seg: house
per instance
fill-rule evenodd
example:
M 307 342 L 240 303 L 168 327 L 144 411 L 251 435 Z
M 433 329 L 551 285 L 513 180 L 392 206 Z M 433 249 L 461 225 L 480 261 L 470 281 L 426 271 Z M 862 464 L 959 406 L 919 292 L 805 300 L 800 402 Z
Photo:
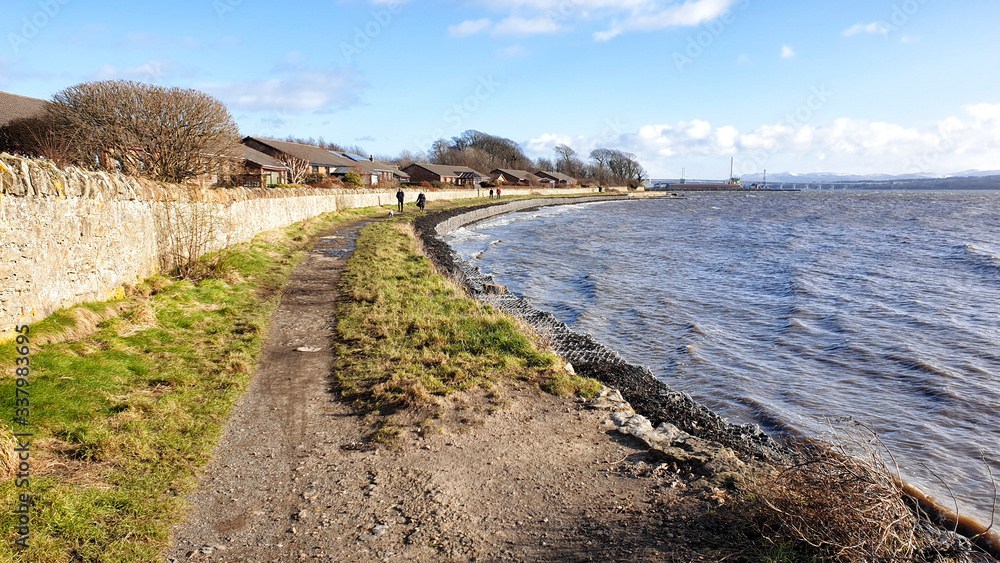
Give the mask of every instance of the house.
M 410 182 L 410 175 L 400 169 L 395 163 L 377 160 L 371 155 L 366 159 L 358 155 L 340 152 L 333 152 L 334 155 L 343 157 L 352 161 L 354 170 L 362 175 L 367 183 L 374 186 L 381 182 L 388 182 L 392 180 L 396 180 L 400 182 Z
M 320 147 L 291 142 L 255 137 L 245 137 L 242 142 L 245 146 L 285 163 L 292 159 L 297 159 L 308 164 L 309 169 L 307 174 L 319 177 L 332 177 L 343 178 L 349 171 L 357 172 L 367 184 L 374 186 L 380 182 L 395 179 L 401 181 L 409 181 L 409 175 L 401 170 L 393 163 L 377 161 L 372 157 L 367 158 L 347 153 L 329 151 Z
M 238 145 L 220 160 L 217 169 L 190 178 L 187 183 L 205 188 L 210 187 L 239 187 L 254 188 L 265 187 L 289 182 L 290 169 L 275 158 L 250 148 L 244 145 Z M 205 158 L 215 158 L 211 154 Z
M 558 172 L 550 171 L 541 171 L 536 173 L 536 175 L 542 183 L 558 185 L 575 185 L 579 183 L 578 180 L 572 177 Z
M 290 172 L 288 167 L 276 159 L 264 153 L 255 150 L 245 145 L 240 145 L 238 159 L 242 160 L 241 169 L 238 175 L 242 181 L 238 184 L 247 187 L 265 187 L 290 182 L 289 176 Z
M 496 169 L 491 172 L 492 180 L 498 184 L 517 185 L 525 186 L 539 183 L 539 178 L 529 172 L 524 170 L 508 169 Z
M 26 123 L 19 127 L 6 128 L 16 121 L 32 118 L 44 117 L 47 109 L 51 102 L 4 92 L 0 92 L 0 152 L 9 152 L 23 154 L 31 153 L 35 151 L 25 144 L 35 147 L 37 137 L 34 133 L 35 130 L 31 124 Z
M 17 95 L 4 92 L 0 92 L 0 127 L 4 126 L 15 120 L 32 117 L 41 116 L 50 102 L 44 100 Z
M 468 167 L 453 165 L 444 165 L 421 163 L 413 163 L 402 170 L 409 174 L 411 182 L 435 182 L 466 186 L 476 186 L 491 178 Z
M 355 162 L 320 147 L 291 142 L 248 136 L 242 140 L 242 144 L 254 150 L 265 154 L 279 161 L 287 162 L 292 159 L 303 161 L 308 164 L 307 174 L 323 177 L 336 176 L 342 176 L 351 169 Z

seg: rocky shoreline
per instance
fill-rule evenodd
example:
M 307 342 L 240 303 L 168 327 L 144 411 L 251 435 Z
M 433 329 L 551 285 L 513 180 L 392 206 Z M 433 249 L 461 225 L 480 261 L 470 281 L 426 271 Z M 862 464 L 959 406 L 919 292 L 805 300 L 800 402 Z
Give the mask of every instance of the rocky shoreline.
M 527 300 L 509 292 L 492 278 L 461 257 L 441 239 L 444 234 L 465 225 L 514 210 L 483 214 L 481 210 L 496 204 L 442 211 L 417 218 L 413 224 L 427 254 L 437 267 L 462 285 L 471 297 L 525 322 L 547 341 L 553 351 L 569 362 L 576 374 L 595 379 L 619 392 L 623 407 L 609 407 L 613 410 L 627 411 L 613 417 L 620 431 L 640 438 L 664 459 L 678 469 L 689 470 L 705 479 L 712 486 L 730 486 L 747 463 L 787 465 L 798 457 L 794 448 L 775 440 L 753 424 L 734 424 L 696 401 L 686 393 L 677 391 L 656 378 L 648 367 L 628 363 L 615 351 L 603 345 L 588 334 L 574 331 L 550 313 L 538 309 Z M 951 540 L 940 538 L 954 546 L 969 545 L 969 538 L 996 559 L 1000 553 L 1000 541 L 995 533 L 981 525 L 959 517 L 946 508 L 932 503 L 924 496 L 914 496 L 914 500 L 943 530 L 956 530 L 960 535 L 944 532 Z M 574 203 L 563 201 L 553 203 L 537 202 L 526 207 Z M 916 490 L 904 484 L 904 488 Z
M 549 342 L 552 350 L 569 362 L 576 374 L 595 379 L 620 391 L 622 398 L 655 427 L 667 423 L 692 436 L 722 444 L 748 459 L 772 461 L 788 459 L 789 452 L 757 426 L 751 424 L 735 425 L 694 400 L 686 393 L 677 391 L 655 378 L 649 368 L 628 363 L 615 351 L 603 345 L 588 334 L 574 331 L 550 313 L 538 309 L 526 299 L 505 291 L 499 293 L 495 280 L 461 257 L 438 237 L 462 225 L 481 220 L 476 208 L 430 214 L 416 220 L 415 225 L 429 256 L 436 265 L 461 282 L 472 297 L 501 311 L 524 321 Z M 443 231 L 439 226 L 447 221 L 448 228 Z

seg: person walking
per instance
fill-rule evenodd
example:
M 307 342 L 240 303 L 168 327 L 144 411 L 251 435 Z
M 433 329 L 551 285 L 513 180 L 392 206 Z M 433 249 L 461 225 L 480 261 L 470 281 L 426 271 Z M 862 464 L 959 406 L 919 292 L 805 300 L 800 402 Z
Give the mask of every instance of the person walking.
M 398 211 L 403 213 L 404 200 L 405 194 L 400 186 L 396 194 L 396 198 L 398 202 Z
M 425 194 L 421 191 L 417 196 L 416 203 L 419 208 L 422 213 L 425 207 L 426 202 L 426 198 Z

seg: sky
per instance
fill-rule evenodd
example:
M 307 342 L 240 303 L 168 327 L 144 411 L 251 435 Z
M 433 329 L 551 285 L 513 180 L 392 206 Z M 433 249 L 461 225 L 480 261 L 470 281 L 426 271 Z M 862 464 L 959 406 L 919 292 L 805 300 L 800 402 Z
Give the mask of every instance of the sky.
M 1000 0 L 449 0 L 445 1 L 355 0 L 264 2 L 260 0 L 176 0 L 144 3 L 101 0 L 8 0 L 0 29 L 0 91 L 47 99 L 68 86 L 95 80 L 123 79 L 202 90 L 225 102 L 245 135 L 313 137 L 364 148 L 377 156 L 427 150 L 434 141 L 474 129 L 518 141 L 530 157 L 555 158 L 554 146 L 566 143 L 585 159 L 595 147 L 614 148 L 635 154 L 652 178 L 726 178 L 733 157 L 737 173 L 949 174 L 972 169 L 1000 170 L 1000 43 L 995 36 L 1000 17 Z

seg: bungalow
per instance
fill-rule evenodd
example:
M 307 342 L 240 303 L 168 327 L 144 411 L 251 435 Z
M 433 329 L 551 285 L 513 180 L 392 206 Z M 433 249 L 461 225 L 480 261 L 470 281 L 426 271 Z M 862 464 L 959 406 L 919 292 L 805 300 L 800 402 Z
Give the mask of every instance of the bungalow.
M 370 185 L 375 186 L 381 181 L 388 182 L 394 179 L 400 182 L 410 182 L 410 175 L 400 169 L 395 163 L 377 160 L 373 156 L 369 156 L 367 159 L 358 155 L 340 152 L 333 152 L 334 156 L 339 156 L 350 160 L 354 163 L 352 167 L 356 171 L 360 173 Z
M 238 145 L 233 151 L 225 155 L 217 170 L 204 173 L 188 180 L 188 184 L 204 187 L 241 187 L 252 188 L 265 187 L 289 182 L 290 169 L 279 161 L 272 157 L 243 145 Z
M 475 186 L 491 178 L 468 167 L 452 165 L 444 165 L 420 163 L 413 163 L 402 170 L 409 174 L 411 182 L 435 182 L 466 186 Z
M 288 183 L 290 171 L 288 167 L 273 157 L 253 149 L 245 145 L 241 145 L 239 158 L 242 158 L 242 174 L 244 181 L 242 185 L 246 187 L 265 187 L 273 185 Z
M 0 152 L 22 153 L 27 150 L 25 143 L 35 146 L 34 135 L 30 134 L 30 125 L 25 124 L 19 127 L 7 128 L 18 121 L 43 117 L 50 103 L 44 100 L 17 95 L 4 92 L 0 92 Z
M 286 161 L 292 158 L 307 162 L 309 167 L 308 173 L 316 176 L 325 177 L 338 175 L 342 176 L 354 166 L 354 161 L 335 154 L 320 147 L 291 142 L 249 136 L 241 140 L 243 144 L 280 161 Z
M 575 185 L 579 183 L 578 180 L 572 177 L 558 172 L 548 171 L 541 171 L 536 173 L 536 175 L 542 183 L 561 185 Z
M 285 141 L 246 136 L 242 141 L 244 145 L 283 162 L 292 157 L 308 163 L 309 174 L 321 177 L 333 177 L 342 178 L 349 172 L 354 171 L 360 174 L 367 184 L 375 186 L 382 180 L 387 181 L 394 178 L 400 181 L 409 181 L 409 175 L 403 172 L 393 163 L 377 161 L 372 157 L 367 158 L 352 154 L 329 151 L 320 147 Z
M 4 92 L 0 92 L 0 127 L 5 126 L 14 120 L 41 116 L 50 102 L 44 100 L 17 95 Z
M 519 185 L 525 186 L 539 183 L 539 178 L 529 172 L 524 170 L 508 169 L 496 169 L 491 172 L 492 180 L 498 184 Z

